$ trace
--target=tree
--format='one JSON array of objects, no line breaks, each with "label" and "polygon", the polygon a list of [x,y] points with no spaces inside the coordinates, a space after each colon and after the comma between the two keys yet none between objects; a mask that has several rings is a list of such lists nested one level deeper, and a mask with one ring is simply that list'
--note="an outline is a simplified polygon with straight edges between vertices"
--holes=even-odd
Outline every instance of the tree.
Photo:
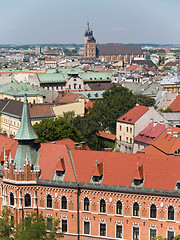
[{"label": "tree", "polygon": [[39,215],[32,213],[34,214],[27,214],[23,220],[17,225],[16,230],[14,235],[14,239],[17,240],[25,240],[23,239],[30,240],[42,240],[40,239],[49,240],[54,240],[63,237],[63,235],[62,233],[58,233],[56,232],[60,229],[59,226],[59,220],[56,220],[52,218],[48,218],[51,220],[51,227],[50,229],[48,223],[50,222],[41,215]]},{"label": "tree", "polygon": [[12,239],[11,236],[14,232],[13,227],[12,229],[14,222],[13,224],[13,219],[11,218],[11,214],[10,210],[6,210],[8,211],[2,211],[2,217],[0,219],[0,239],[4,240],[8,240]]},{"label": "tree", "polygon": [[57,119],[43,119],[39,124],[35,124],[33,127],[39,137],[38,141],[42,143],[43,142],[53,141],[68,138],[70,138],[75,141],[82,141],[82,136],[79,130],[75,127],[74,127],[72,123],[70,123],[63,118],[59,118]]},{"label": "tree", "polygon": [[108,128],[112,133],[116,133],[116,120],[136,105],[137,103],[146,106],[152,106],[155,104],[155,100],[149,97],[142,95],[134,95],[129,89],[122,87],[118,87],[114,86],[111,88],[103,94],[103,99],[94,103],[93,105],[93,109],[91,109],[89,115],[95,115],[96,120],[98,120],[100,124],[102,129],[104,129]]}]

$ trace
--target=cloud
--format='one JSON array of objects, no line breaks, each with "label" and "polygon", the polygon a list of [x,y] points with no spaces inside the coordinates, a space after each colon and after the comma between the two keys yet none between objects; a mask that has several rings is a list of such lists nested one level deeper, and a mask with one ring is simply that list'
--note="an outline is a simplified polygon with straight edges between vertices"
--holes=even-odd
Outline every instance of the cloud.
[{"label": "cloud", "polygon": [[112,32],[116,32],[123,31],[125,29],[122,27],[114,27],[109,30]]}]

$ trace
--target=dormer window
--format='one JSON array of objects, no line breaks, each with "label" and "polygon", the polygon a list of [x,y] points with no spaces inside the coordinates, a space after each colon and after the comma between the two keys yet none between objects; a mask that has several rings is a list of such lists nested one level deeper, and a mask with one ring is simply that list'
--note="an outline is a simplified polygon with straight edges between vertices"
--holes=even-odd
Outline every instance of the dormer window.
[{"label": "dormer window", "polygon": [[102,176],[93,176],[92,180],[95,182],[98,182],[102,180]]},{"label": "dormer window", "polygon": [[123,120],[126,120],[127,117],[124,117]]},{"label": "dormer window", "polygon": [[64,158],[59,157],[59,160],[57,164],[55,169],[54,180],[63,180],[65,175],[66,169],[65,170],[65,165]]},{"label": "dormer window", "polygon": [[65,171],[56,171],[56,175],[59,177],[64,175],[65,173]]},{"label": "dormer window", "polygon": [[101,183],[103,178],[103,163],[99,163],[99,165],[96,161],[96,166],[94,170],[92,175],[91,182],[96,183]]},{"label": "dormer window", "polygon": [[143,186],[144,178],[144,172],[143,165],[140,166],[139,167],[137,162],[137,166],[133,181],[132,182],[132,186],[135,187],[141,187]]}]

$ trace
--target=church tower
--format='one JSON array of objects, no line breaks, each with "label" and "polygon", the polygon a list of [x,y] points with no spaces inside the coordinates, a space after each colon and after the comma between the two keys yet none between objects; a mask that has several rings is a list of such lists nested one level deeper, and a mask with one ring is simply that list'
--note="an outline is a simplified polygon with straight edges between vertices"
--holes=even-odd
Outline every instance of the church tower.
[{"label": "church tower", "polygon": [[87,22],[87,25],[84,36],[84,57],[87,58],[96,58],[96,41],[93,35],[93,31],[91,29],[90,31],[89,22]]}]

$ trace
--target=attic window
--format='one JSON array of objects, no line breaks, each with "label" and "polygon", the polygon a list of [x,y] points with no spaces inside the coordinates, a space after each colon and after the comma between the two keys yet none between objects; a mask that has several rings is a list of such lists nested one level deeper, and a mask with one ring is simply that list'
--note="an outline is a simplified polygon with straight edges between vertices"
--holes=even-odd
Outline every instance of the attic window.
[{"label": "attic window", "polygon": [[143,183],[143,179],[139,180],[140,179],[134,179],[134,185],[137,186],[141,185]]},{"label": "attic window", "polygon": [[124,117],[123,120],[126,120],[127,117]]},{"label": "attic window", "polygon": [[92,80],[92,78],[89,79]]},{"label": "attic window", "polygon": [[176,183],[176,189],[180,190],[180,183],[178,183],[180,182]]},{"label": "attic window", "polygon": [[100,182],[102,179],[102,175],[100,176],[93,176],[93,179],[92,177],[93,182]]},{"label": "attic window", "polygon": [[95,97],[98,97],[98,93],[97,94],[96,92]]},{"label": "attic window", "polygon": [[65,173],[65,171],[56,171],[56,175],[59,177],[64,175]]},{"label": "attic window", "polygon": [[129,121],[132,121],[132,118],[129,118]]},{"label": "attic window", "polygon": [[91,97],[91,95],[92,94],[88,93],[88,97]]}]

